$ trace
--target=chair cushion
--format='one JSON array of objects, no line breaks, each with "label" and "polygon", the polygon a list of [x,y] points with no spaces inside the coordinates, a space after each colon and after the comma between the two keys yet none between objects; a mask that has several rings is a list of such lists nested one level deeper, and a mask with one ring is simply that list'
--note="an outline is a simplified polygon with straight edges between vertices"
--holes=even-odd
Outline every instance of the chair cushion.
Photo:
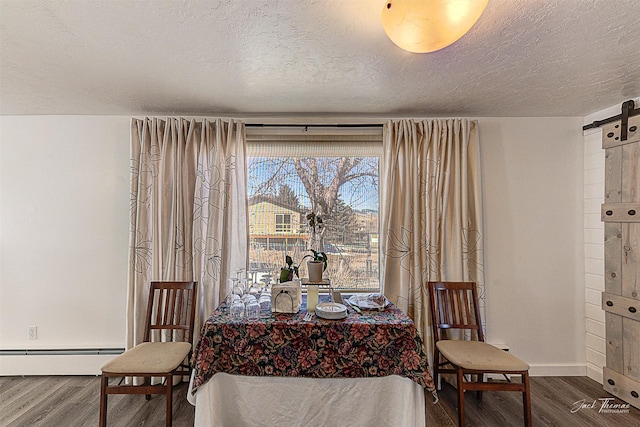
[{"label": "chair cushion", "polygon": [[525,371],[529,369],[529,365],[525,362],[509,353],[484,342],[476,341],[452,340],[441,340],[436,343],[437,348],[444,357],[453,364],[464,369],[498,372],[506,372]]},{"label": "chair cushion", "polygon": [[155,374],[169,373],[178,367],[188,355],[191,350],[191,344],[184,342],[144,342],[125,352],[103,365],[101,369],[103,373],[118,374],[139,374],[144,373]]}]

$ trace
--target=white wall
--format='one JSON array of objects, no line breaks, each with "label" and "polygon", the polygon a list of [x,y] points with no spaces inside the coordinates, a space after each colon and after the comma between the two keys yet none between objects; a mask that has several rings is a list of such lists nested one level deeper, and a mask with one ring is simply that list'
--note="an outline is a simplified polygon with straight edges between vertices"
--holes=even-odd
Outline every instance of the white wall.
[{"label": "white wall", "polygon": [[[124,347],[127,273],[129,210],[129,117],[51,116],[14,117],[1,116],[0,127],[0,349],[63,349]],[[96,372],[104,358],[83,356],[63,359],[46,356],[13,357],[1,356],[0,373],[77,373]],[[37,326],[38,340],[28,340],[28,326]]]},{"label": "white wall", "polygon": [[601,294],[604,290],[604,227],[600,217],[600,207],[604,200],[604,152],[601,141],[601,129],[585,131],[584,142],[585,149],[584,172],[584,197],[585,281],[585,310],[587,375],[602,384],[602,367],[606,365],[605,324],[605,317],[604,312],[601,308]]},{"label": "white wall", "polygon": [[[124,347],[125,324],[129,210],[129,117],[51,116],[16,117],[2,116],[0,126],[0,349]],[[525,358],[532,366],[532,374],[585,374],[585,354],[583,237],[583,169],[582,118],[543,119],[480,118],[485,206],[485,273],[487,289],[487,325],[489,341],[508,345],[513,353]],[[0,374],[96,373],[102,361],[90,357],[0,356]],[[38,325],[39,340],[28,341],[28,326]]]},{"label": "white wall", "polygon": [[512,353],[526,360],[532,366],[531,375],[585,375],[584,300],[582,206],[583,171],[582,118],[501,118],[479,120],[483,163],[486,305],[487,340],[492,343],[506,344]]}]

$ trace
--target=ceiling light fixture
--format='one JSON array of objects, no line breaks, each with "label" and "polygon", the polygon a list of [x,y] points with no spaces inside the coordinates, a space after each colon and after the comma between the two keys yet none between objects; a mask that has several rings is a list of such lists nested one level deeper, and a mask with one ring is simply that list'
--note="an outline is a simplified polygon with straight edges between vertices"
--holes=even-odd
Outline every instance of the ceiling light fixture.
[{"label": "ceiling light fixture", "polygon": [[472,28],[483,12],[489,0],[388,0],[383,7],[382,16],[382,23],[387,36],[398,46],[407,51],[415,53],[424,53],[436,51],[450,45],[459,39]]}]

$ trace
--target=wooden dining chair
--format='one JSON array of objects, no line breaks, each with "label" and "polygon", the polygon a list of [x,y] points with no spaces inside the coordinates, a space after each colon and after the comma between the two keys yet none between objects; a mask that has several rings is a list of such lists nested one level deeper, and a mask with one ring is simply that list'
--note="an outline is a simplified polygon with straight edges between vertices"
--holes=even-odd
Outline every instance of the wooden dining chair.
[{"label": "wooden dining chair", "polygon": [[[107,422],[107,395],[112,394],[145,394],[148,401],[153,394],[166,394],[166,426],[172,426],[172,391],[174,375],[189,375],[189,359],[192,349],[193,333],[197,291],[195,282],[151,282],[147,309],[144,341],[111,360],[102,367],[100,395],[100,426],[105,427]],[[144,377],[143,385],[122,385],[124,377]],[[113,376],[121,379],[119,384],[110,386],[109,381]],[[160,384],[151,384],[151,377],[163,378]]]},{"label": "wooden dining chair", "polygon": [[[531,426],[532,420],[530,396],[529,367],[527,363],[507,352],[484,342],[484,336],[481,320],[476,286],[475,282],[428,282],[434,345],[434,360],[433,367],[435,384],[439,386],[439,376],[444,373],[456,375],[458,396],[458,416],[459,426],[465,426],[464,405],[464,391],[475,390],[478,398],[482,399],[482,391],[487,390],[512,391],[522,392],[524,419],[525,426]],[[451,339],[449,332],[453,329],[468,332],[471,336],[471,340]],[[505,381],[485,382],[485,374],[498,374],[504,376]],[[521,382],[511,382],[510,376],[521,376]]]}]

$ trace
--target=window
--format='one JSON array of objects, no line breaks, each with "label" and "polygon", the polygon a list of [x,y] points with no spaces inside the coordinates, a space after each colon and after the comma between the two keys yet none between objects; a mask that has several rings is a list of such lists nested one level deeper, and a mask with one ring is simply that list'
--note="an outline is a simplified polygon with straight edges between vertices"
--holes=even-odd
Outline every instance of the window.
[{"label": "window", "polygon": [[[380,290],[378,244],[379,222],[379,188],[378,181],[382,142],[382,128],[327,128],[299,127],[255,128],[247,127],[248,153],[248,177],[250,248],[250,264],[259,276],[267,274],[277,278],[288,254],[296,265],[300,264],[300,276],[306,277],[306,262],[300,262],[311,248],[325,252],[330,260],[326,274],[336,288],[345,290],[376,291]],[[324,226],[316,235],[316,240],[311,242],[305,215],[311,211],[322,217]]]},{"label": "window", "polygon": [[275,214],[275,233],[290,233],[292,229],[291,226],[291,214]]}]

